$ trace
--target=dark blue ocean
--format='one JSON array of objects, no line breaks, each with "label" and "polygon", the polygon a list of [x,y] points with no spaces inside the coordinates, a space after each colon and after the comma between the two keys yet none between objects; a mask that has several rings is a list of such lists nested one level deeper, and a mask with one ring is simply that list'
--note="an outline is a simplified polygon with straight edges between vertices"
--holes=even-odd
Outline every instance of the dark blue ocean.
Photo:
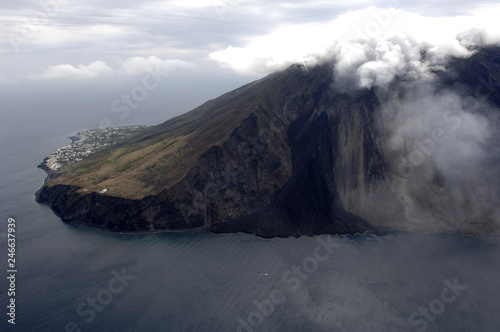
[{"label": "dark blue ocean", "polygon": [[[176,114],[158,106],[161,100],[152,98],[124,119],[109,111],[109,96],[99,95],[99,87],[95,87],[92,101],[76,92],[62,89],[56,92],[40,87],[37,94],[26,100],[14,89],[0,92],[2,100],[0,124],[1,171],[0,187],[0,331],[326,331],[500,331],[500,240],[445,234],[417,234],[390,232],[384,235],[328,236],[279,239],[264,239],[245,234],[169,233],[142,235],[117,234],[63,224],[47,207],[35,203],[33,194],[41,185],[46,174],[35,167],[55,149],[70,143],[68,137],[83,129],[96,128],[102,118],[109,117],[117,125],[158,123]],[[15,325],[8,323],[7,222],[9,217],[16,219]],[[179,112],[187,109],[171,104]]]}]

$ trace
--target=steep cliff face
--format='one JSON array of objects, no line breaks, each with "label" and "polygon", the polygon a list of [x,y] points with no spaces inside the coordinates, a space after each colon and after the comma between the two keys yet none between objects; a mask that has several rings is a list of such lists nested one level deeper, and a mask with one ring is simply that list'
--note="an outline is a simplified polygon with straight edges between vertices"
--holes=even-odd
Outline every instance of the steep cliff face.
[{"label": "steep cliff face", "polygon": [[[220,97],[180,117],[170,120],[82,162],[49,180],[37,193],[38,202],[47,204],[66,222],[89,225],[116,231],[149,231],[204,228],[217,232],[245,231],[264,236],[293,236],[327,233],[353,233],[388,228],[465,232],[476,234],[499,234],[499,190],[498,111],[500,94],[498,90],[500,50],[491,47],[467,59],[451,59],[447,70],[436,73],[433,83],[420,84],[398,81],[385,89],[374,88],[340,92],[332,84],[336,74],[330,62],[310,68],[296,65]],[[475,132],[488,129],[488,135],[479,137]],[[483,86],[482,99],[476,97],[479,86]],[[106,194],[98,194],[98,188],[110,188]],[[466,107],[472,100],[478,103],[475,107]],[[485,98],[484,89],[488,89],[489,98]],[[484,87],[484,77],[490,86]]]}]

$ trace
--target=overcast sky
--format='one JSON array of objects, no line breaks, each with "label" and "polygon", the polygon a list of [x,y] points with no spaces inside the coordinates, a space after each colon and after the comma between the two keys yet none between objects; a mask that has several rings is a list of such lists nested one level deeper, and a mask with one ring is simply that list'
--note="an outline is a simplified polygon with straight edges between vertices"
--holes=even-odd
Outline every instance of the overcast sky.
[{"label": "overcast sky", "polygon": [[[113,74],[113,70],[131,74],[138,70],[130,60],[135,57],[141,57],[150,61],[179,60],[166,63],[169,68],[180,70],[193,70],[192,64],[203,66],[214,66],[218,64],[209,54],[232,47],[245,47],[257,38],[271,34],[285,27],[313,24],[327,24],[337,19],[341,14],[375,5],[380,8],[396,8],[430,17],[463,16],[472,15],[482,9],[499,8],[495,1],[428,1],[424,2],[368,1],[281,1],[203,0],[165,1],[93,0],[87,1],[64,0],[22,0],[2,3],[0,38],[0,76],[4,80],[16,80],[30,77],[46,78],[94,78]],[[54,66],[69,65],[73,67],[59,68]],[[141,65],[136,59],[135,65]]]},{"label": "overcast sky", "polygon": [[[350,34],[352,38],[359,38],[359,31],[370,39],[372,34],[394,33],[401,26],[405,26],[413,41],[447,45],[447,52],[461,53],[454,37],[463,29],[483,31],[480,37],[490,42],[500,40],[496,23],[500,15],[500,5],[494,1],[373,1],[345,1],[319,0],[313,1],[215,0],[151,1],[111,0],[17,0],[2,2],[0,38],[0,87],[5,93],[22,85],[24,93],[39,89],[78,87],[81,91],[82,83],[94,88],[97,83],[110,90],[101,109],[110,110],[119,91],[131,91],[136,84],[148,89],[148,98],[154,95],[156,84],[173,85],[171,91],[178,90],[171,98],[182,96],[181,88],[171,81],[184,77],[184,92],[196,93],[182,109],[195,106],[205,98],[212,97],[295,62],[309,62],[330,52],[335,42]],[[161,72],[161,77],[145,77],[152,71]],[[204,86],[195,84],[197,80],[214,82]],[[142,100],[140,89],[136,91],[136,99]],[[152,107],[167,101],[165,96]],[[97,91],[88,90],[89,95]]]}]

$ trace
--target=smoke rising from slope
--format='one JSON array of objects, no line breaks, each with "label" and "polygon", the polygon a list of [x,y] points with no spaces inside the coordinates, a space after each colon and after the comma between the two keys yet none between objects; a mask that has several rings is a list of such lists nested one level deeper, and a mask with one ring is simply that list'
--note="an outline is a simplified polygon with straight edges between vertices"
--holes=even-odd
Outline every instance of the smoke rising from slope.
[{"label": "smoke rising from slope", "polygon": [[[470,82],[462,84],[455,81],[448,67],[456,59],[473,57],[479,47],[500,44],[500,30],[495,22],[500,13],[500,7],[494,7],[489,11],[475,12],[471,16],[431,18],[395,9],[381,9],[370,7],[364,10],[352,12],[339,16],[335,21],[321,25],[315,24],[287,27],[266,36],[257,38],[245,47],[232,47],[210,54],[211,59],[244,73],[252,72],[265,73],[296,63],[313,66],[319,63],[331,63],[334,70],[332,89],[349,94],[373,90],[380,101],[374,115],[383,138],[382,146],[393,175],[390,185],[395,196],[391,199],[400,199],[404,208],[404,214],[413,226],[428,229],[443,226],[466,230],[469,224],[483,222],[483,229],[488,229],[490,221],[500,226],[499,200],[500,156],[499,150],[500,112],[483,91],[493,94],[500,84],[490,77],[481,77],[482,82],[491,82],[490,86],[472,86]],[[468,74],[475,79],[477,75],[471,68]],[[388,217],[385,211],[371,211]],[[366,197],[370,201],[378,197]]]},{"label": "smoke rising from slope", "polygon": [[383,103],[379,111],[379,116],[384,119],[381,130],[387,131],[391,133],[386,145],[387,151],[400,151],[405,154],[405,161],[400,164],[397,171],[400,175],[405,177],[416,168],[423,164],[432,160],[435,166],[448,176],[460,174],[460,167],[478,167],[486,161],[488,156],[492,151],[490,147],[494,138],[494,134],[498,127],[498,114],[485,102],[476,101],[481,112],[468,108],[467,99],[471,97],[463,91],[454,91],[447,89],[440,89],[432,82],[424,82],[416,81],[404,92],[402,97],[395,103]]}]

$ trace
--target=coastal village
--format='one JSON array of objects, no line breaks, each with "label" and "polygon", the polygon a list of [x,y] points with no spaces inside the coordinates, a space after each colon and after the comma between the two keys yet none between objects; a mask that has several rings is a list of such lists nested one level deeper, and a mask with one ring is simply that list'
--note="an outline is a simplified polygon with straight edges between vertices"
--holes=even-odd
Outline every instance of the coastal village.
[{"label": "coastal village", "polygon": [[149,126],[141,125],[136,126],[118,127],[114,127],[98,129],[91,129],[78,132],[75,136],[69,137],[72,141],[72,143],[57,150],[48,157],[47,156],[38,167],[48,172],[58,171],[64,167],[80,161],[104,148],[113,144],[124,138],[139,132]]}]

